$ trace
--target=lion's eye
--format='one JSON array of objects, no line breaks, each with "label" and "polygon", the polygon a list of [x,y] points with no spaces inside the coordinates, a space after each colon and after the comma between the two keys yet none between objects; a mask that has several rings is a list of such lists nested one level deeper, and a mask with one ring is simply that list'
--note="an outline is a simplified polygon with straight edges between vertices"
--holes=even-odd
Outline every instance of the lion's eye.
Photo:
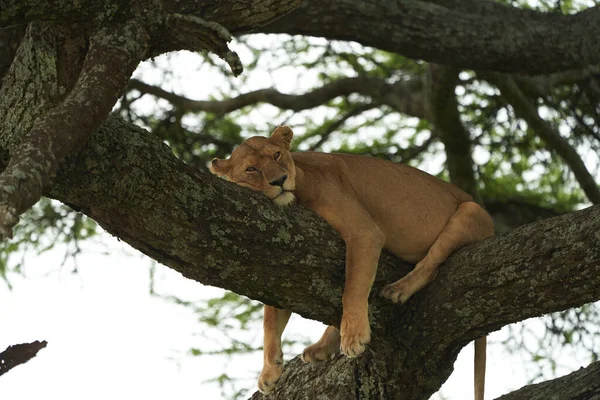
[{"label": "lion's eye", "polygon": [[276,152],[274,155],[274,159],[277,160],[281,157],[281,153],[280,152]]},{"label": "lion's eye", "polygon": [[257,170],[254,166],[250,166],[246,168],[246,172],[253,172]]}]

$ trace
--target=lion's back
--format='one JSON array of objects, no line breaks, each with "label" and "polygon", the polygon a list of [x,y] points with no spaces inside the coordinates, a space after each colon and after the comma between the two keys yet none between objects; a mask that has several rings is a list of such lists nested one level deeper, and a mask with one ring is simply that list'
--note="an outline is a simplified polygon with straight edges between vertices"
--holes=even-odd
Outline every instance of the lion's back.
[{"label": "lion's back", "polygon": [[313,170],[321,170],[324,179],[338,180],[343,184],[349,184],[353,190],[345,195],[356,196],[359,202],[363,205],[386,236],[386,248],[406,260],[420,259],[439,235],[442,229],[461,203],[472,200],[471,196],[457,187],[427,173],[412,167],[371,157],[340,154],[310,153],[294,153],[294,160]]}]

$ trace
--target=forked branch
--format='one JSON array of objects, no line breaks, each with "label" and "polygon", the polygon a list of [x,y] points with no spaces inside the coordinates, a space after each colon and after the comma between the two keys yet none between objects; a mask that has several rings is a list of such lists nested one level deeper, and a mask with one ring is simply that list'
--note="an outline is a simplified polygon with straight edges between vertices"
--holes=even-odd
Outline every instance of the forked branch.
[{"label": "forked branch", "polygon": [[37,119],[18,147],[13,151],[8,166],[0,176],[0,238],[11,236],[12,228],[17,222],[19,215],[38,201],[44,189],[56,171],[59,163],[67,154],[85,142],[92,132],[98,128],[127,85],[128,80],[137,65],[144,57],[146,50],[146,32],[138,25],[131,23],[116,28],[102,30],[91,38],[89,51],[86,57],[79,77],[74,87],[64,101]]}]

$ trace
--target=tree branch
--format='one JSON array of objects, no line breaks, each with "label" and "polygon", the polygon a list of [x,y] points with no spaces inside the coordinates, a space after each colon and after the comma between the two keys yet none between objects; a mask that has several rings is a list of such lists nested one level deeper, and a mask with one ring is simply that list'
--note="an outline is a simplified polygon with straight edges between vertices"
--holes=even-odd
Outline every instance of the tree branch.
[{"label": "tree branch", "polygon": [[168,16],[166,24],[171,31],[181,42],[183,48],[190,48],[196,51],[208,50],[216,54],[228,63],[234,76],[242,74],[243,68],[241,61],[236,53],[230,50],[227,44],[232,38],[226,28],[216,22],[208,21],[192,15],[184,15],[175,13]]},{"label": "tree branch", "polygon": [[[341,313],[341,297],[344,279],[344,244],[332,228],[310,211],[298,206],[282,209],[273,206],[264,196],[192,169],[175,158],[159,138],[110,117],[82,150],[64,162],[47,194],[82,210],[111,233],[164,264],[199,282],[224,288],[329,324],[338,324]],[[393,344],[407,369],[396,371],[408,399],[422,397],[439,386],[451,371],[453,361],[461,347],[477,337],[512,322],[600,299],[600,236],[589,232],[600,232],[600,210],[599,206],[567,215],[531,224],[460,250],[446,262],[435,281],[402,307],[393,306],[376,295],[383,285],[395,280],[408,271],[409,267],[384,252],[370,301],[373,335]],[[418,360],[421,354],[428,354],[427,360]]]},{"label": "tree branch", "polygon": [[339,79],[326,84],[321,87],[300,95],[283,94],[273,89],[263,89],[245,93],[233,98],[219,101],[208,101],[192,100],[134,79],[130,81],[129,88],[165,99],[177,107],[188,112],[210,112],[221,115],[258,103],[268,103],[282,109],[298,111],[316,107],[321,105],[339,96],[345,96],[356,93],[373,98],[377,103],[388,105],[400,112],[417,117],[425,117],[422,88],[422,82],[419,78],[408,82],[389,83],[377,78],[356,77]]},{"label": "tree branch", "polygon": [[450,181],[470,194],[478,201],[480,201],[471,150],[472,143],[467,130],[461,120],[455,90],[458,79],[458,70],[429,63],[428,67],[429,87],[429,98],[428,109],[435,127],[435,132],[445,146],[446,162],[450,177]]},{"label": "tree branch", "polygon": [[0,353],[0,376],[17,366],[25,363],[37,355],[37,354],[41,349],[46,347],[47,343],[46,341],[37,341],[30,343],[26,343],[8,346],[7,349]]},{"label": "tree branch", "polygon": [[529,385],[498,398],[497,400],[539,400],[558,399],[597,400],[600,396],[600,366],[600,362],[595,362],[589,366],[559,378],[537,384]]},{"label": "tree branch", "polygon": [[523,119],[534,132],[551,148],[556,151],[559,155],[569,167],[590,201],[595,204],[600,204],[600,189],[575,149],[562,137],[559,132],[555,129],[539,115],[535,103],[525,96],[513,78],[507,75],[490,73],[481,75],[497,86],[500,90],[502,95],[513,108],[518,117]]},{"label": "tree branch", "polygon": [[[482,0],[409,0],[401,2],[392,1],[346,0],[327,1],[315,0],[254,0],[250,1],[232,0],[222,1],[164,0],[154,3],[125,2],[116,0],[82,0],[72,4],[45,0],[1,0],[0,28],[39,20],[87,23],[94,27],[116,17],[126,19],[136,15],[156,31],[150,42],[151,55],[183,48],[181,42],[164,24],[163,13],[177,13],[217,23],[235,35],[251,32],[267,32],[297,34],[325,37],[329,39],[353,40],[362,44],[402,54],[414,58],[463,68],[512,72],[545,73],[569,70],[600,64],[600,44],[594,39],[600,36],[600,5],[573,15],[564,15],[532,11]],[[273,22],[276,17],[283,15],[297,7],[295,11]]]},{"label": "tree branch", "polygon": [[62,2],[55,0],[0,0],[0,27],[3,27],[43,20],[48,21],[69,20],[73,22],[88,22],[96,20],[98,16],[104,14],[104,8],[112,7],[112,10],[118,10],[122,12],[124,7],[117,1],[95,1]]},{"label": "tree branch", "polygon": [[378,107],[380,105],[370,102],[368,103],[353,105],[349,110],[339,117],[332,121],[327,122],[317,129],[317,131],[310,132],[310,136],[319,135],[320,137],[317,142],[310,146],[309,151],[315,151],[318,149],[329,139],[330,135],[343,126],[349,119],[360,115],[364,112]]},{"label": "tree branch", "polygon": [[12,152],[9,164],[0,176],[0,238],[12,235],[12,228],[18,220],[18,216],[38,201],[51,176],[55,173],[59,162],[72,150],[86,141],[89,136],[101,123],[125,88],[128,80],[138,63],[145,56],[145,31],[134,23],[102,31],[92,38],[89,52],[86,57],[79,78],[72,90],[62,103],[37,119],[32,128],[21,141],[20,145]]},{"label": "tree branch", "polygon": [[[117,0],[82,0],[75,2],[65,2],[53,0],[0,0],[0,28],[37,21],[60,22],[65,25],[70,24],[84,25],[85,29],[94,30],[115,21],[135,20],[148,31],[153,33],[148,41],[149,55],[155,56],[170,51],[185,49],[196,51],[199,44],[208,45],[210,50],[216,50],[212,45],[217,45],[217,50],[222,48],[221,44],[214,41],[213,28],[218,25],[227,31],[237,34],[247,33],[263,25],[288,12],[300,4],[302,0],[205,0],[201,2],[194,0],[127,1]],[[193,36],[194,31],[198,33],[198,37]],[[207,40],[207,34],[213,38]]]},{"label": "tree branch", "polygon": [[594,39],[600,35],[600,5],[573,15],[564,15],[538,12],[480,0],[395,1],[341,0],[335,1],[305,0],[301,6],[286,16],[260,29],[259,32],[285,33],[324,37],[330,39],[351,40],[414,58],[461,68],[502,71],[506,72],[547,73],[585,67],[589,65],[600,64],[600,44]]}]

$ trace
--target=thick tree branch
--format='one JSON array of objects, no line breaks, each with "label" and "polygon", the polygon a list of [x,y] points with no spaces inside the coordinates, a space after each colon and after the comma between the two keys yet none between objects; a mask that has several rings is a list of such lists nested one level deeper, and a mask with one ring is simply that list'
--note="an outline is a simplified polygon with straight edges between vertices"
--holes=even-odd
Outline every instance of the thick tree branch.
[{"label": "thick tree branch", "polygon": [[188,112],[210,112],[221,115],[252,105],[260,103],[267,103],[283,109],[298,111],[316,107],[321,105],[339,96],[345,96],[355,93],[370,97],[380,104],[388,105],[398,111],[416,117],[425,117],[425,113],[423,101],[422,82],[419,78],[408,82],[389,83],[377,78],[356,77],[358,78],[342,78],[326,84],[321,87],[300,95],[283,94],[273,89],[263,89],[245,93],[233,98],[219,101],[211,101],[191,100],[187,98],[164,90],[158,87],[150,85],[135,79],[131,79],[129,88],[165,99],[177,107]]},{"label": "thick tree branch", "polygon": [[517,116],[523,119],[534,132],[551,148],[559,155],[570,168],[578,182],[590,201],[595,204],[600,204],[600,189],[577,152],[565,139],[561,137],[560,133],[555,129],[539,115],[535,103],[525,96],[513,78],[507,75],[490,73],[482,75],[500,89],[502,95],[513,108]]},{"label": "thick tree branch", "polygon": [[48,0],[0,0],[0,28],[34,21],[57,22],[67,25],[77,26],[80,31],[93,31],[114,22],[114,20],[136,22],[151,34],[145,45],[148,49],[145,56],[154,56],[170,51],[184,49],[195,51],[209,51],[214,52],[229,64],[234,75],[239,75],[242,71],[242,64],[236,53],[230,50],[227,44],[231,39],[230,29],[239,34],[258,27],[291,10],[300,4],[300,0],[254,0],[204,1],[200,3],[190,0],[125,1],[113,0],[83,0],[73,3]]},{"label": "thick tree branch", "polygon": [[600,398],[600,362],[595,362],[589,366],[562,377],[552,380],[533,385],[529,385],[503,396],[500,397],[496,400],[534,400],[565,399],[588,400],[596,400]]},{"label": "thick tree branch", "polygon": [[32,128],[22,139],[17,149],[12,152],[10,162],[0,177],[0,236],[11,236],[12,227],[18,220],[18,216],[38,201],[51,176],[55,173],[59,162],[72,150],[83,143],[104,119],[125,88],[129,78],[139,62],[145,56],[145,31],[134,23],[102,31],[92,38],[89,52],[86,57],[79,78],[72,90],[62,103],[37,119]]},{"label": "thick tree branch", "polygon": [[[271,20],[278,9],[283,13],[289,11],[299,4],[299,0],[230,0],[226,1],[212,0],[205,0],[200,3],[195,0],[163,0],[158,2],[110,0],[83,0],[76,2],[53,0],[0,0],[0,27],[36,21],[60,21],[93,23],[100,23],[104,17],[107,21],[118,15],[123,18],[130,17],[144,7],[147,14],[156,11],[164,12],[168,14],[179,13],[198,16],[210,21],[217,21],[224,22],[227,28],[238,25],[238,31],[251,29],[261,25]],[[239,24],[241,15],[245,15],[243,24]],[[231,11],[238,11],[237,15]]]},{"label": "thick tree branch", "polygon": [[[341,314],[341,296],[344,279],[344,246],[337,234],[313,213],[300,207],[278,209],[261,195],[196,171],[178,161],[158,138],[111,117],[78,154],[68,158],[60,170],[48,194],[78,208],[96,220],[111,233],[164,264],[199,282],[228,289],[267,303],[291,309],[304,316],[337,325]],[[370,306],[374,341],[372,351],[381,351],[392,342],[402,363],[394,376],[407,398],[422,398],[438,388],[451,371],[454,358],[462,346],[477,337],[516,321],[600,299],[600,234],[600,206],[525,226],[508,234],[497,236],[459,251],[446,262],[435,281],[402,307],[393,306],[376,295],[382,286],[407,272],[407,267],[386,253],[382,256]]]},{"label": "thick tree branch", "polygon": [[37,354],[41,349],[46,347],[47,343],[46,341],[37,341],[30,343],[26,343],[8,346],[7,349],[0,353],[0,376],[17,366],[25,363],[37,355]]},{"label": "thick tree branch", "polygon": [[512,72],[546,73],[578,68],[600,63],[600,45],[596,39],[600,33],[600,5],[570,16],[531,11],[483,0],[394,1],[344,0],[331,1],[307,0],[295,11],[259,30],[263,32],[287,33],[326,37],[330,39],[353,40],[363,44],[398,53],[409,57],[463,68]]},{"label": "thick tree branch", "polygon": [[125,7],[116,0],[98,1],[91,1],[65,2],[57,0],[0,0],[0,27],[3,27],[43,20],[48,21],[68,20],[71,22],[89,22],[95,20],[104,13],[105,8],[123,12]]},{"label": "thick tree branch", "polygon": [[[119,0],[82,0],[75,2],[52,0],[0,0],[0,27],[4,27],[36,21],[59,21],[64,24],[74,24],[92,30],[115,21],[136,20],[152,34],[148,43],[149,55],[157,55],[170,51],[184,49],[197,51],[200,44],[206,49],[219,52],[222,47],[220,40],[214,41],[214,27],[218,26],[234,34],[243,34],[257,28],[290,11],[300,4],[302,0],[208,0],[200,2],[192,0],[123,1]],[[225,52],[226,60],[234,61],[233,57]],[[207,34],[213,38],[207,40]],[[194,38],[194,31],[199,35]]]},{"label": "thick tree branch", "polygon": [[[350,40],[419,59],[463,68],[515,72],[544,73],[580,68],[600,63],[600,44],[594,39],[600,35],[600,5],[573,15],[562,15],[525,10],[484,0],[391,1],[347,0],[255,0],[249,1],[233,0],[221,1],[165,0],[153,2],[126,2],[115,0],[82,0],[74,3],[43,0],[0,0],[0,27],[40,20],[51,21],[59,20],[96,26],[116,18],[124,19],[143,16],[156,31],[150,42],[151,54],[155,55],[164,52],[183,48],[181,42],[164,24],[163,13],[176,13],[217,23],[235,35],[251,32],[269,32],[310,35],[335,39]],[[265,24],[301,5],[298,9],[267,26]]]}]

